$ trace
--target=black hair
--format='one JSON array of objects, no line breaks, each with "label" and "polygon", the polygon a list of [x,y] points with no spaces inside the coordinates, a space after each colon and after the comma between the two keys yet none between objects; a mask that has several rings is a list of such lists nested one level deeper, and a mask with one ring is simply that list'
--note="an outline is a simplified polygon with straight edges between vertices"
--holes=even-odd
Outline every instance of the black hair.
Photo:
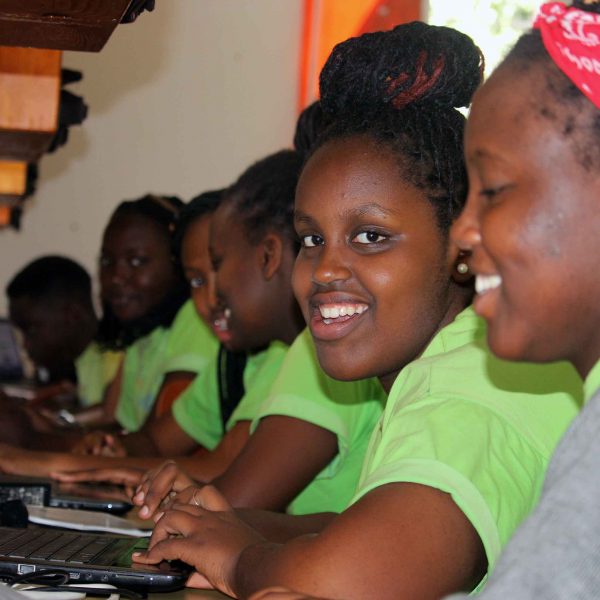
[{"label": "black hair", "polygon": [[[540,116],[555,124],[565,137],[571,137],[573,149],[580,165],[587,171],[598,168],[600,164],[600,112],[597,108],[555,63],[545,48],[539,29],[532,29],[523,34],[507,55],[498,68],[508,67],[522,73],[538,68],[543,69],[544,79],[544,89],[540,94],[535,108]],[[575,0],[571,6],[587,12],[600,14],[600,0],[589,4],[590,0]]]},{"label": "black hair", "polygon": [[65,300],[74,301],[93,312],[93,306],[91,294],[91,278],[85,268],[75,261],[69,258],[57,255],[46,255],[38,258],[30,262],[15,275],[6,287],[6,294],[10,300],[14,300],[25,297],[38,301],[50,302],[56,300],[61,301]]},{"label": "black hair", "polygon": [[327,123],[327,119],[318,100],[303,109],[298,118],[295,131],[293,142],[294,149],[303,157],[309,156],[313,147],[317,142],[319,137],[325,128]]},{"label": "black hair", "polygon": [[[147,314],[134,321],[125,323],[118,320],[107,303],[103,303],[103,315],[98,329],[97,340],[103,348],[122,349],[127,347],[140,338],[148,334],[158,327],[166,327],[170,326],[182,304],[189,298],[189,289],[178,263],[173,260],[173,267],[176,277],[176,285],[166,293],[165,297],[161,303]],[[164,235],[166,243],[171,250],[171,236],[176,224],[179,213],[184,204],[178,197],[147,194],[139,199],[125,201],[119,204],[111,216],[107,225],[106,230],[118,219],[127,216],[142,216],[156,223]]]},{"label": "black hair", "polygon": [[173,254],[176,260],[180,260],[181,250],[182,245],[186,232],[190,225],[199,219],[214,212],[220,204],[225,189],[207,191],[200,194],[191,199],[180,211],[173,235]]},{"label": "black hair", "polygon": [[294,244],[297,244],[297,238],[293,226],[293,216],[295,191],[303,161],[302,155],[293,150],[281,150],[262,159],[250,166],[224,194],[223,202],[232,204],[244,227],[248,240],[252,243],[257,243],[269,232],[279,232]]},{"label": "black hair", "polygon": [[441,229],[445,232],[460,212],[466,199],[467,179],[463,156],[463,135],[465,118],[456,108],[469,106],[474,91],[482,81],[483,59],[481,52],[468,36],[451,28],[432,26],[418,21],[397,26],[393,30],[366,34],[338,44],[333,50],[320,75],[321,107],[331,122],[314,149],[333,139],[364,135],[393,152],[402,168],[402,176],[425,193],[434,206]]}]

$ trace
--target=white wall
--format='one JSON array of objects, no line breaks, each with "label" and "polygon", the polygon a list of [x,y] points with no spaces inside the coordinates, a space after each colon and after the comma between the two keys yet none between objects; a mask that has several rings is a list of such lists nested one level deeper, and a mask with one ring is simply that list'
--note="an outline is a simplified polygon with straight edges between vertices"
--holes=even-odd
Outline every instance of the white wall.
[{"label": "white wall", "polygon": [[84,81],[66,88],[83,97],[90,110],[83,126],[70,128],[68,144],[41,159],[36,195],[28,201],[20,232],[0,230],[0,314],[5,312],[4,286],[14,273],[29,260],[42,254],[59,253],[76,258],[95,275],[101,232],[113,208],[120,200],[135,198],[147,192],[178,194],[186,200],[204,190],[229,184],[250,162],[290,144],[295,124],[301,21],[301,0],[157,0],[155,11],[143,13],[134,24],[119,25],[100,54],[65,52],[62,66],[83,71]]}]

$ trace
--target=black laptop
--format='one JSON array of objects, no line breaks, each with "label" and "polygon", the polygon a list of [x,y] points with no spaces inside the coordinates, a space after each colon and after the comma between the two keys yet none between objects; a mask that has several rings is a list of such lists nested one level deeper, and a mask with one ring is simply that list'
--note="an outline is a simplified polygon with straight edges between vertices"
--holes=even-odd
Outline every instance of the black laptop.
[{"label": "black laptop", "polygon": [[19,346],[16,339],[13,327],[8,319],[4,318],[0,318],[0,382],[4,383],[11,382],[17,382],[23,379],[24,375],[24,371]]},{"label": "black laptop", "polygon": [[20,499],[27,505],[80,509],[107,512],[114,514],[124,514],[132,508],[132,504],[121,486],[98,483],[61,483],[48,478],[30,477],[0,473],[0,501]]},{"label": "black laptop", "polygon": [[131,552],[146,549],[149,539],[107,534],[82,533],[30,525],[25,529],[0,527],[0,580],[9,576],[46,572],[66,573],[69,577],[69,583],[102,583],[142,592],[163,592],[176,590],[184,586],[191,569],[182,563],[163,562],[155,566],[132,563]]}]

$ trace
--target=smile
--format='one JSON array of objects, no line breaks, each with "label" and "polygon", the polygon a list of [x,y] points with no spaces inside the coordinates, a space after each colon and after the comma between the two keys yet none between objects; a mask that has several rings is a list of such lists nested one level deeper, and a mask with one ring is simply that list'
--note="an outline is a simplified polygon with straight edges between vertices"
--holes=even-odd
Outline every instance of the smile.
[{"label": "smile", "polygon": [[318,306],[318,309],[325,324],[329,325],[342,317],[351,317],[355,315],[359,315],[368,310],[368,306],[365,304],[354,304],[343,303],[339,304],[323,304]]},{"label": "smile", "polygon": [[229,327],[229,319],[231,315],[231,309],[225,308],[219,315],[213,319],[212,325],[213,330],[218,339],[223,343],[227,343],[231,337],[231,333]]},{"label": "smile", "polygon": [[475,290],[478,295],[482,295],[483,294],[499,287],[502,283],[502,279],[500,275],[477,275],[475,281]]}]

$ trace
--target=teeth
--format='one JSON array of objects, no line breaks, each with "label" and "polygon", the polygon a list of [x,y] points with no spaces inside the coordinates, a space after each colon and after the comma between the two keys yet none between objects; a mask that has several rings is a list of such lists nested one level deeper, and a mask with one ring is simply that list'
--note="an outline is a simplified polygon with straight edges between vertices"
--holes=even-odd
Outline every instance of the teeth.
[{"label": "teeth", "polygon": [[502,282],[501,276],[497,275],[477,275],[475,281],[475,289],[477,294],[482,294],[486,292],[494,289],[500,286]]},{"label": "teeth", "polygon": [[329,324],[331,319],[335,319],[344,316],[352,316],[356,314],[359,315],[368,309],[368,306],[363,304],[331,304],[329,305],[320,305],[319,308],[320,313],[326,324]]}]

